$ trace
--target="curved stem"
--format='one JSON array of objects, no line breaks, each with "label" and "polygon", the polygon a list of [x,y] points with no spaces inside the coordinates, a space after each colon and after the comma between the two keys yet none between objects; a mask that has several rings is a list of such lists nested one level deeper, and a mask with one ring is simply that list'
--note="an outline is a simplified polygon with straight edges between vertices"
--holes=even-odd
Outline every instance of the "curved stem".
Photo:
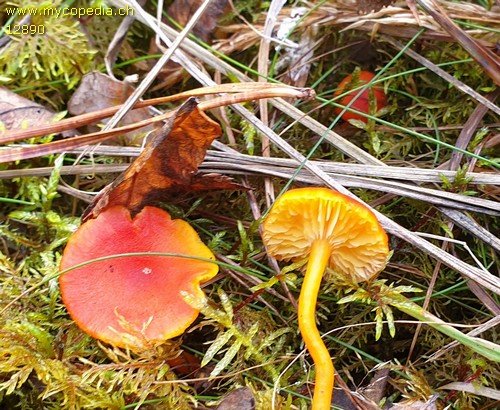
[{"label": "curved stem", "polygon": [[298,311],[299,327],[306,346],[316,366],[316,374],[312,410],[330,410],[334,384],[334,367],[329,353],[325,345],[322,340],[316,325],[315,314],[317,298],[323,274],[328,263],[331,253],[330,247],[327,241],[319,239],[313,242],[305,276],[300,293]]}]

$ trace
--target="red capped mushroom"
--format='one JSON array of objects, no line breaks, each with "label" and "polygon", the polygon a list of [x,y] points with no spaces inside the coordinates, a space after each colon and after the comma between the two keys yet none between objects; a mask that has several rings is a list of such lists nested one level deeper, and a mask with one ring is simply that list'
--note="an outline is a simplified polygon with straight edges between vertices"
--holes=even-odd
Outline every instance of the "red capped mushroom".
[{"label": "red capped mushroom", "polygon": [[143,253],[147,254],[115,257],[96,262],[64,272],[59,279],[62,298],[72,318],[85,332],[98,339],[116,346],[137,349],[156,344],[181,334],[196,318],[199,312],[184,301],[181,292],[187,292],[197,299],[205,298],[199,284],[214,277],[219,269],[215,263],[183,257],[147,255],[148,251],[178,254],[213,260],[215,256],[201,241],[194,229],[185,221],[172,219],[167,212],[155,207],[145,207],[132,219],[128,210],[122,206],[113,206],[101,212],[97,218],[85,222],[70,239],[64,251],[60,267],[62,271],[84,262],[103,257],[129,253]]},{"label": "red capped mushroom", "polygon": [[323,274],[328,267],[338,274],[342,274],[357,282],[370,279],[384,268],[389,251],[387,235],[369,208],[354,199],[326,188],[303,188],[288,191],[276,200],[263,225],[263,240],[270,255],[281,260],[298,262],[308,259],[306,271],[299,298],[298,311],[299,328],[305,343],[316,365],[316,374],[312,410],[322,410],[329,409],[334,385],[334,368],[328,350],[322,340],[315,321],[315,313],[317,298]]},{"label": "red capped mushroom", "polygon": [[[362,91],[358,88],[372,81],[376,75],[368,71],[362,71],[356,70],[354,73],[349,75],[342,80],[334,94],[334,98],[346,93],[348,93],[340,99],[339,104],[346,107],[351,102],[349,107],[362,113],[372,115],[383,108],[387,105],[387,99],[383,87],[377,86],[369,86]],[[365,115],[346,110],[342,107],[335,107],[335,111],[337,115],[341,115],[341,118],[345,121],[353,119],[362,121],[366,123],[367,119]]]}]

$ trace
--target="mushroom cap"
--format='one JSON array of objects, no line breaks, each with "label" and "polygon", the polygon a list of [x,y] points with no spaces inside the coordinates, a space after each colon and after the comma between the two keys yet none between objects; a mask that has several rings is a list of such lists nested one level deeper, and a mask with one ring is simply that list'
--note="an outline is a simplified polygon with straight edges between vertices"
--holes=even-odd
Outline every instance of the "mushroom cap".
[{"label": "mushroom cap", "polygon": [[[360,90],[350,92],[342,98],[339,102],[342,106],[347,106],[357,96],[356,100],[349,106],[353,109],[368,114],[375,114],[370,112],[370,88],[373,94],[376,104],[376,112],[387,106],[387,99],[383,87],[379,85],[375,85],[366,89],[360,93]],[[334,98],[352,89],[370,82],[376,75],[368,71],[360,71],[349,75],[342,80],[334,94]],[[335,107],[335,111],[337,115],[341,114],[344,121],[347,121],[352,119],[359,120],[366,123],[367,119],[366,116],[349,111],[343,112],[343,107]]]},{"label": "mushroom cap", "polygon": [[[187,258],[143,255],[113,258],[93,263],[63,273],[59,279],[62,299],[74,321],[86,332],[96,338],[116,346],[139,349],[152,344],[156,344],[181,334],[196,318],[199,312],[184,301],[180,292],[187,292],[197,299],[205,298],[199,284],[217,275],[218,266],[214,263]],[[122,206],[113,206],[100,213],[97,218],[85,222],[70,239],[63,253],[60,269],[65,270],[78,264],[98,258],[125,253],[142,252],[161,252],[181,254],[210,259],[215,259],[213,254],[201,241],[194,229],[184,220],[172,220],[167,212],[155,207],[146,207],[132,219],[128,210]]]},{"label": "mushroom cap", "polygon": [[280,260],[291,261],[299,261],[308,258],[313,241],[321,239],[328,241],[331,248],[329,267],[336,272],[351,276],[356,282],[367,280],[384,268],[389,251],[387,235],[370,209],[356,200],[332,190],[325,188],[312,187],[289,190],[277,199],[263,224],[263,240],[270,255]]}]

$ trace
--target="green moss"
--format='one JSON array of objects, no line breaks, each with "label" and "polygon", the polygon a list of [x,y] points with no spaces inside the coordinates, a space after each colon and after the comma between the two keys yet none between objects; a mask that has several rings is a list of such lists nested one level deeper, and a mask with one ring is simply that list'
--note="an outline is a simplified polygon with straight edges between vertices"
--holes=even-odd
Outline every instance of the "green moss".
[{"label": "green moss", "polygon": [[[42,28],[37,34],[10,35],[10,43],[5,47],[0,55],[0,70],[4,77],[4,84],[12,88],[28,88],[22,93],[28,98],[36,97],[41,98],[52,88],[48,83],[61,80],[69,90],[76,85],[83,74],[91,70],[93,66],[93,58],[96,52],[81,29],[78,21],[70,16],[57,16],[53,13],[44,13],[47,8],[58,8],[62,2],[58,1],[50,1],[40,2],[23,0],[25,1],[8,2],[10,7],[32,8],[30,25]],[[20,24],[22,16],[18,15],[11,25]],[[0,0],[0,8],[4,9],[7,5],[5,0]]]}]

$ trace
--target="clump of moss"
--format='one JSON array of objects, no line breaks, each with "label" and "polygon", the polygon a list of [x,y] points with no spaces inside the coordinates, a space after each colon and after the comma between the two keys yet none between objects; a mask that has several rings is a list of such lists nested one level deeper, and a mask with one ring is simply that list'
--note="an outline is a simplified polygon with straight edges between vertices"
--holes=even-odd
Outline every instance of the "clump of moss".
[{"label": "clump of moss", "polygon": [[[1,9],[12,11],[16,9],[21,10],[10,24],[10,40],[0,54],[0,70],[3,74],[2,81],[11,88],[28,88],[23,94],[28,98],[33,99],[33,97],[43,98],[48,91],[54,88],[49,84],[60,80],[70,89],[78,82],[82,75],[92,69],[93,59],[96,52],[90,44],[88,39],[80,28],[79,22],[71,16],[56,15],[57,11],[61,1],[51,1],[39,2],[23,0],[8,3],[8,8],[5,0],[0,0]],[[14,32],[16,25],[24,26],[28,25],[31,33],[23,34]],[[7,19],[11,16],[5,15]]]},{"label": "clump of moss", "polygon": [[[165,360],[166,355],[158,350],[152,355],[145,355],[134,356],[116,349],[100,349],[89,337],[85,336],[66,319],[59,319],[58,324],[61,328],[58,332],[54,332],[47,320],[38,319],[32,314],[25,316],[21,314],[16,318],[3,323],[0,329],[0,391],[4,396],[1,404],[16,403],[16,408],[28,409],[41,408],[74,409],[119,409],[128,404],[135,403],[142,408],[169,409],[183,410],[191,408],[192,398],[187,385],[176,381],[176,377]],[[154,403],[154,407],[148,407],[147,402]],[[106,362],[104,352],[108,357]],[[168,352],[169,345],[164,351]]]}]

